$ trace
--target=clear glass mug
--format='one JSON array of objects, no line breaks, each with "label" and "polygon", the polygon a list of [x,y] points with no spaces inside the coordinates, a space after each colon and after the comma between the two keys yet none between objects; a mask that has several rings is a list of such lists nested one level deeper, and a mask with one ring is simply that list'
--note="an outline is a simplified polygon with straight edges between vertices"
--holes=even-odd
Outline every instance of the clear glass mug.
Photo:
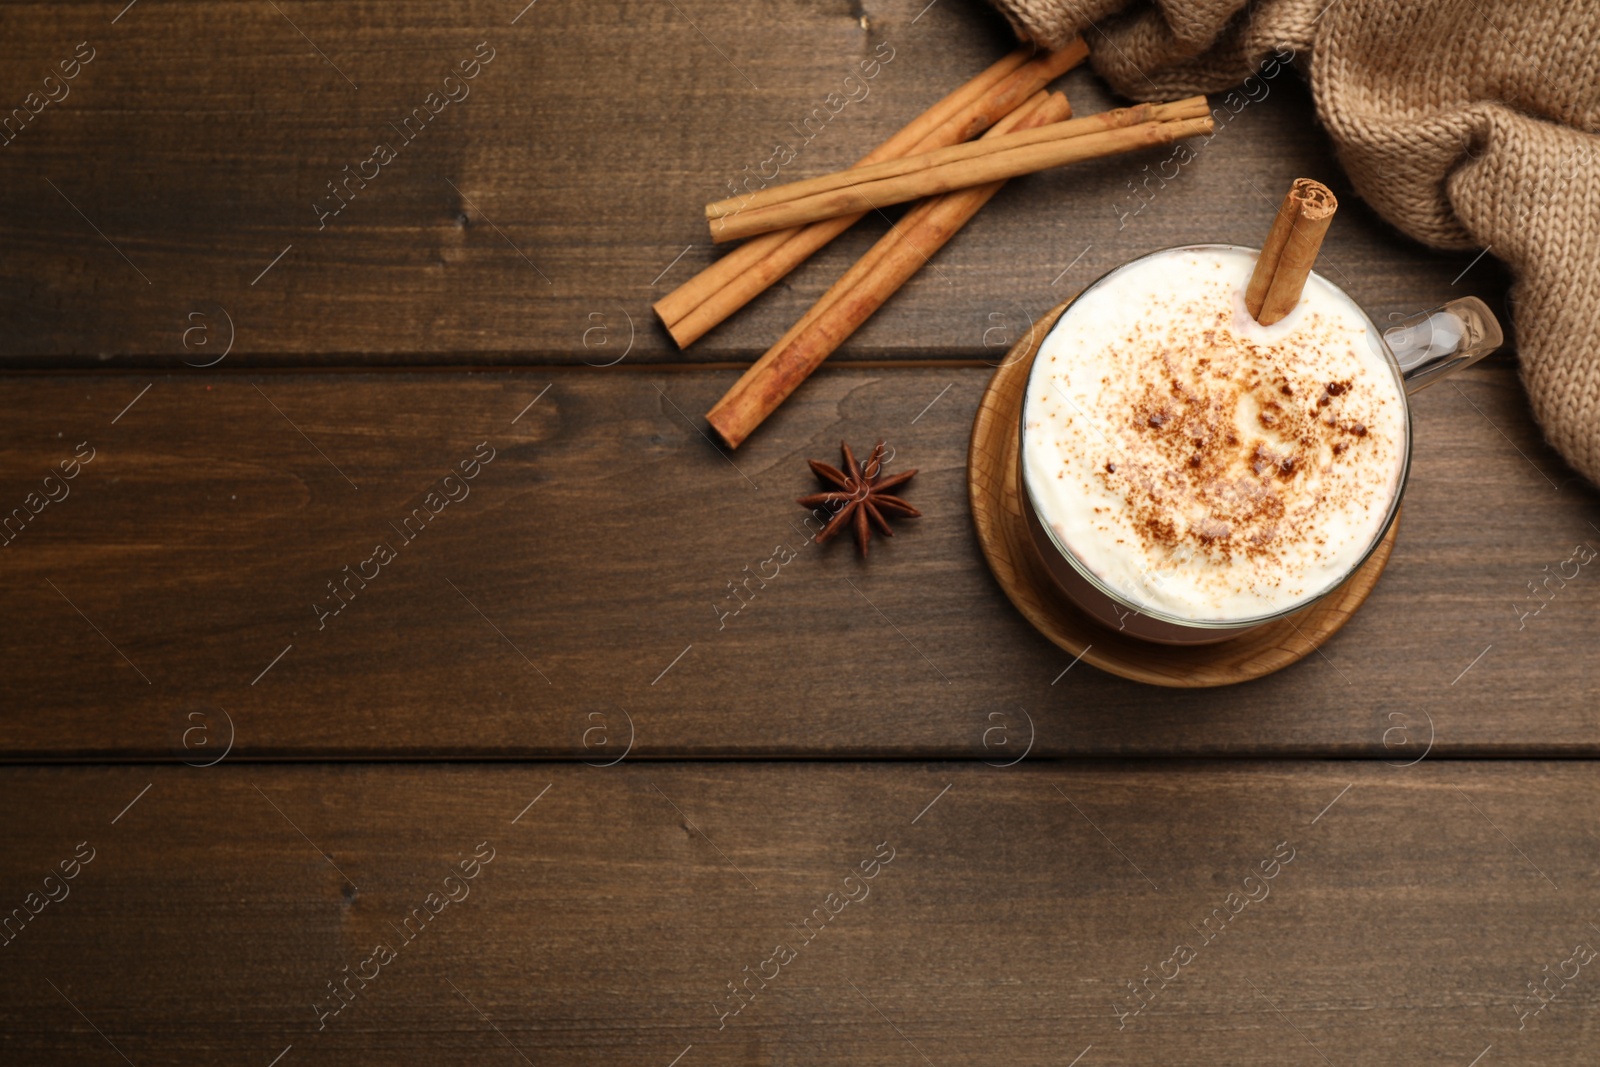
[{"label": "clear glass mug", "polygon": [[[1401,471],[1383,523],[1356,562],[1325,590],[1269,615],[1223,621],[1203,621],[1183,618],[1142,606],[1108,585],[1072,552],[1049,525],[1040,520],[1025,472],[1025,445],[1017,450],[1024,517],[1047,569],[1066,597],[1098,622],[1130,636],[1164,644],[1185,645],[1216,643],[1301,612],[1337,590],[1361,567],[1387,535],[1397,515],[1409,474],[1412,437],[1410,404],[1406,404]],[[1367,336],[1379,347],[1403,398],[1485,357],[1503,344],[1503,332],[1489,308],[1477,297],[1465,297],[1412,317],[1383,332],[1361,311],[1368,327]],[[1159,250],[1112,269],[1073,298],[1050,331],[1070,316],[1078,300],[1119,273],[1152,258],[1183,251],[1224,251],[1256,254],[1256,250],[1212,243]],[[1354,310],[1360,306],[1329,281],[1313,272],[1313,276],[1342,296]],[[1026,442],[1027,401],[1019,418],[1019,442]],[[1034,378],[1043,364],[1035,360],[1024,397],[1033,395]]]}]

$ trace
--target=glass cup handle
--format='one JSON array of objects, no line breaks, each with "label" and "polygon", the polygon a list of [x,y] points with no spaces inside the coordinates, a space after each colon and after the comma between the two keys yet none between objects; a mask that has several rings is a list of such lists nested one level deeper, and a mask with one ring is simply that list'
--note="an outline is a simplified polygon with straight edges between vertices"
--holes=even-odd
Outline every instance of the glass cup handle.
[{"label": "glass cup handle", "polygon": [[1488,306],[1479,298],[1470,296],[1451,301],[1434,310],[1415,315],[1383,333],[1384,340],[1397,359],[1407,393],[1411,394],[1475,362],[1499,348],[1505,340],[1500,325]]}]

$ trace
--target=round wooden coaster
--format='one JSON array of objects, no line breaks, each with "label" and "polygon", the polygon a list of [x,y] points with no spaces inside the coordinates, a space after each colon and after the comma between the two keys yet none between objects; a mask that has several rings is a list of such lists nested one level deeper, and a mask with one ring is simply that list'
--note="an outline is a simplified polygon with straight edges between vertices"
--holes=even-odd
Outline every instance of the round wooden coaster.
[{"label": "round wooden coaster", "polygon": [[998,367],[978,407],[968,454],[969,497],[979,542],[992,572],[1009,599],[1038,630],[1060,647],[1095,667],[1131,680],[1169,687],[1211,687],[1256,679],[1298,661],[1339,630],[1368,596],[1391,555],[1399,517],[1362,567],[1335,591],[1302,612],[1219,643],[1194,646],[1169,646],[1129,637],[1091,619],[1064,595],[1049,575],[1029,531],[1023,507],[1018,460],[1020,411],[1030,367],[1044,338],[1065,308],[1065,303],[1041,318]]}]

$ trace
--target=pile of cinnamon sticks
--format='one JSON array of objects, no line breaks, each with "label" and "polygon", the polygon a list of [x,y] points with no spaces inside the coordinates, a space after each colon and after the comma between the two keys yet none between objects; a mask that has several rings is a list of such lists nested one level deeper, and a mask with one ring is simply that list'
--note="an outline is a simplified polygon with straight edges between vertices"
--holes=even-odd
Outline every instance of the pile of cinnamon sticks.
[{"label": "pile of cinnamon sticks", "polygon": [[937,103],[849,169],[707,205],[706,213],[715,242],[749,239],[653,306],[678,345],[687,347],[869,212],[890,205],[921,199],[773,346],[751,367],[706,416],[729,447],[737,447],[810,373],[916,272],[1009,178],[1045,168],[1164,143],[1212,131],[1204,96],[1163,104],[1143,104],[1074,120],[1064,94],[1044,92],[1044,86],[1088,56],[1082,40],[1051,53],[1013,52]]}]

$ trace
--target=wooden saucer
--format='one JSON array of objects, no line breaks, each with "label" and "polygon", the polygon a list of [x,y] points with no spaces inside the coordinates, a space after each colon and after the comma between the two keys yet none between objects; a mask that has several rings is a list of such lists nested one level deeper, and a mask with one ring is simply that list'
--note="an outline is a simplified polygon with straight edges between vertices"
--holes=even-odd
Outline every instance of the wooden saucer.
[{"label": "wooden saucer", "polygon": [[1066,598],[1049,574],[1028,529],[1021,494],[1018,458],[1020,411],[1029,371],[1041,343],[1067,305],[1063,304],[1042,317],[1008,354],[988,385],[977,411],[968,456],[969,497],[978,539],[993,575],[1011,601],[1038,630],[1064,650],[1109,673],[1155,685],[1192,688],[1232,684],[1258,678],[1299,661],[1339,630],[1370,594],[1389,558],[1398,526],[1398,515],[1380,545],[1345,583],[1311,607],[1295,615],[1212,645],[1168,646],[1129,637],[1093,620]]}]

